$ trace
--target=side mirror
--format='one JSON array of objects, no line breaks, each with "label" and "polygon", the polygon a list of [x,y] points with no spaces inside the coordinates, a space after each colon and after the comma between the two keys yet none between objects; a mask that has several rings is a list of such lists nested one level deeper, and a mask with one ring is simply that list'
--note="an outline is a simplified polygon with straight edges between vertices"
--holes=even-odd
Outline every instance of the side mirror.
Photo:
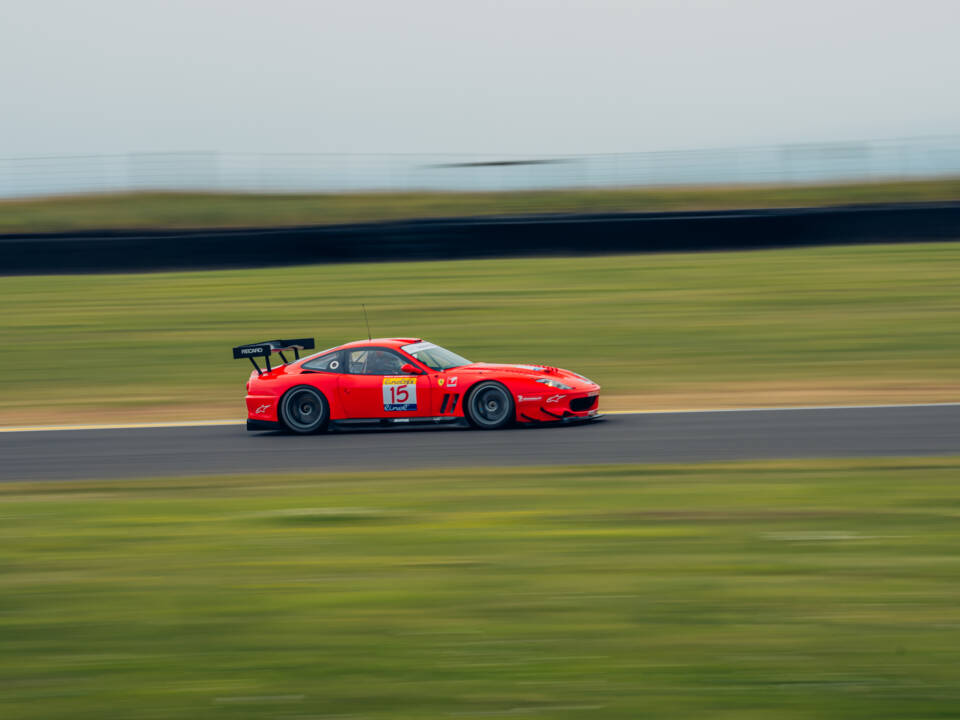
[{"label": "side mirror", "polygon": [[405,363],[401,368],[401,372],[405,374],[412,375],[419,375],[423,374],[421,370],[409,363]]}]

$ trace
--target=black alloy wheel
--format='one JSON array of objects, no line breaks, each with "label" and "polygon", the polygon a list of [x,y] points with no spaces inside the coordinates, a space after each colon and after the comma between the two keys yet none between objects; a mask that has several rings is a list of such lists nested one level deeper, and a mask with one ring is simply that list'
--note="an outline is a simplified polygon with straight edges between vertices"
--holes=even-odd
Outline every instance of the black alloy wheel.
[{"label": "black alloy wheel", "polygon": [[488,381],[480,384],[474,388],[469,397],[466,410],[467,419],[475,427],[487,430],[503,428],[514,420],[514,401],[509,391],[502,384],[492,381]]},{"label": "black alloy wheel", "polygon": [[283,426],[294,433],[305,434],[317,432],[326,428],[329,418],[329,406],[322,393],[312,387],[304,386],[297,386],[290,389],[281,400],[279,416]]}]

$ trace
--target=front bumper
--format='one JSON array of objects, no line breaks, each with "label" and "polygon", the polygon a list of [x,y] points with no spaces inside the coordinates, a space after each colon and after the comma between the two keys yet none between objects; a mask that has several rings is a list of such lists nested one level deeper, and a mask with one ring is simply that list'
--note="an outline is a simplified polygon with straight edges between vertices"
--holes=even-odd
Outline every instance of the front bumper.
[{"label": "front bumper", "polygon": [[550,417],[547,419],[538,419],[521,413],[521,424],[529,426],[552,425],[566,425],[585,424],[603,420],[607,417],[598,411],[592,411],[592,412],[580,414],[569,414],[565,416],[557,417]]},{"label": "front bumper", "polygon": [[578,415],[573,415],[560,419],[560,424],[575,424],[588,423],[603,420],[607,417],[598,411],[592,411],[592,413],[588,413],[584,416]]},{"label": "front bumper", "polygon": [[527,396],[523,394],[518,395],[517,419],[521,422],[536,423],[562,423],[589,422],[599,417],[599,388],[590,390],[541,396]]}]

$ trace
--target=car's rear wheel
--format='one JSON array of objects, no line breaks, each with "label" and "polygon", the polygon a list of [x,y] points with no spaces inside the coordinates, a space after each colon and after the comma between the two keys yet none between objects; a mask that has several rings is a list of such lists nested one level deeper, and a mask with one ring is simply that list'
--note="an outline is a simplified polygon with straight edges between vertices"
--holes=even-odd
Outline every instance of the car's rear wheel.
[{"label": "car's rear wheel", "polygon": [[479,383],[471,392],[467,402],[466,415],[469,422],[475,427],[487,430],[503,428],[514,420],[514,401],[509,391],[502,384],[492,381]]},{"label": "car's rear wheel", "polygon": [[307,386],[297,386],[290,389],[282,398],[279,410],[280,421],[284,427],[292,432],[300,434],[307,434],[316,432],[326,429],[329,419],[329,405],[324,395],[314,388]]}]

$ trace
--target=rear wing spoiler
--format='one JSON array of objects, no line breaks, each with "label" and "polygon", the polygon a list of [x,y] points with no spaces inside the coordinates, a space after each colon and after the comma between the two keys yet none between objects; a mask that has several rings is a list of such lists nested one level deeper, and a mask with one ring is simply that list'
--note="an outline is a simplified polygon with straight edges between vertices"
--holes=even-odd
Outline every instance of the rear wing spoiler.
[{"label": "rear wing spoiler", "polygon": [[233,359],[249,358],[259,376],[263,372],[254,358],[264,357],[267,373],[272,370],[270,358],[273,353],[278,353],[285,365],[288,361],[284,353],[292,350],[296,360],[300,359],[300,350],[310,350],[315,348],[314,338],[303,338],[299,339],[285,339],[268,341],[238,346],[233,348]]}]

